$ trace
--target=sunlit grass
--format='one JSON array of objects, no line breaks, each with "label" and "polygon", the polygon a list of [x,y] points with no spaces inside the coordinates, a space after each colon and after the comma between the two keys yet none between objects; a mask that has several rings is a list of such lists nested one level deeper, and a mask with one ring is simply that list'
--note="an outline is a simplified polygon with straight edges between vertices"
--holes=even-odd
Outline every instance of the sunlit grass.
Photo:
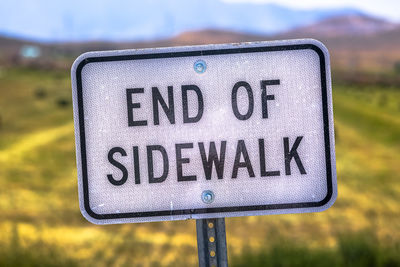
[{"label": "sunlit grass", "polygon": [[295,244],[291,241],[283,240],[274,244],[268,248],[261,249],[255,252],[251,250],[245,250],[243,254],[234,258],[232,266],[242,267],[251,266],[257,267],[280,266],[286,266],[290,267],[301,266],[324,266],[328,267],[341,266],[398,266],[400,259],[400,255],[398,252],[398,248],[381,244],[372,231],[363,231],[347,235],[343,234],[338,236],[338,244],[335,248],[331,249],[324,247],[320,247],[312,249],[306,247],[300,244]]},{"label": "sunlit grass", "polygon": [[[60,97],[70,99],[69,79],[67,75],[25,70],[9,70],[0,80],[0,205],[0,265],[29,266],[41,265],[48,266],[76,265],[93,266],[160,266],[190,266],[198,264],[194,221],[161,222],[142,224],[96,226],[89,223],[80,215],[78,204],[72,113],[71,103],[60,105],[57,101]],[[377,262],[382,260],[381,250],[399,254],[400,226],[400,118],[400,89],[334,87],[334,107],[337,136],[336,148],[339,198],[332,208],[321,213],[231,218],[226,219],[228,246],[230,260],[240,262],[241,257],[270,258],[277,254],[287,257],[304,253],[312,258],[319,257],[329,259],[338,255],[344,260],[342,235],[357,236],[359,232],[376,240],[379,246],[370,246],[370,241],[362,239],[357,246],[362,247],[364,243],[376,252]],[[36,92],[37,88],[45,88],[46,96]],[[288,248],[281,247],[282,240],[288,243]]]}]

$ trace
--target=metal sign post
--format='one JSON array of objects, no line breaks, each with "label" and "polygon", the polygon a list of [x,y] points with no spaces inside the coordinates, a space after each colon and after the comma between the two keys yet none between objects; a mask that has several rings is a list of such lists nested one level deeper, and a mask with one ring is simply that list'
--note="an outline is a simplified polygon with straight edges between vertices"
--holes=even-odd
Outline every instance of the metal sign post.
[{"label": "metal sign post", "polygon": [[227,252],[227,248],[225,226],[225,218],[213,218],[211,219],[200,219],[196,220],[197,241],[198,247],[199,267],[228,267]]}]

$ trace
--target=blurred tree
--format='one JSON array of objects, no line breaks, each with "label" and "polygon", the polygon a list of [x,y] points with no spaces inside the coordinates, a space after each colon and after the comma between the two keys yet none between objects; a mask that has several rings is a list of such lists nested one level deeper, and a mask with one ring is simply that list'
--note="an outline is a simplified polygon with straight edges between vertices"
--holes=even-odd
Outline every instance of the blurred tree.
[{"label": "blurred tree", "polygon": [[400,74],[400,61],[396,61],[398,62],[395,62],[394,67],[395,72],[398,74]]},{"label": "blurred tree", "polygon": [[35,89],[34,92],[35,97],[39,99],[45,98],[47,95],[46,89],[42,87],[39,87]]},{"label": "blurred tree", "polygon": [[56,103],[58,107],[64,108],[68,106],[69,106],[70,102],[65,98],[60,98],[56,100]]}]

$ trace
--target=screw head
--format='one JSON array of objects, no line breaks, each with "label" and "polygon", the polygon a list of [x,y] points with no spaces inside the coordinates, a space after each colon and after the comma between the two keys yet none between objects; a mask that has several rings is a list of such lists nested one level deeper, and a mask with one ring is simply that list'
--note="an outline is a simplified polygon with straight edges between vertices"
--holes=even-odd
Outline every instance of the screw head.
[{"label": "screw head", "polygon": [[206,190],[202,192],[201,197],[202,201],[207,204],[208,204],[212,203],[215,197],[214,193],[210,190]]},{"label": "screw head", "polygon": [[205,61],[203,60],[197,60],[194,64],[194,69],[197,73],[201,74],[205,72],[206,71],[207,65]]}]

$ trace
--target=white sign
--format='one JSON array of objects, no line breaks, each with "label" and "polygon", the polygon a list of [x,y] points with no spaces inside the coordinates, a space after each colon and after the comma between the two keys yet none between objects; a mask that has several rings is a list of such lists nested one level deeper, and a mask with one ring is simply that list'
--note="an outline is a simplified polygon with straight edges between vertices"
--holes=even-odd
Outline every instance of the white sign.
[{"label": "white sign", "polygon": [[85,53],[76,60],[72,68],[72,80],[80,207],[83,214],[90,222],[100,224],[207,218],[321,211],[331,206],[337,195],[330,71],[328,51],[319,41],[305,39],[284,41],[118,51]]}]

